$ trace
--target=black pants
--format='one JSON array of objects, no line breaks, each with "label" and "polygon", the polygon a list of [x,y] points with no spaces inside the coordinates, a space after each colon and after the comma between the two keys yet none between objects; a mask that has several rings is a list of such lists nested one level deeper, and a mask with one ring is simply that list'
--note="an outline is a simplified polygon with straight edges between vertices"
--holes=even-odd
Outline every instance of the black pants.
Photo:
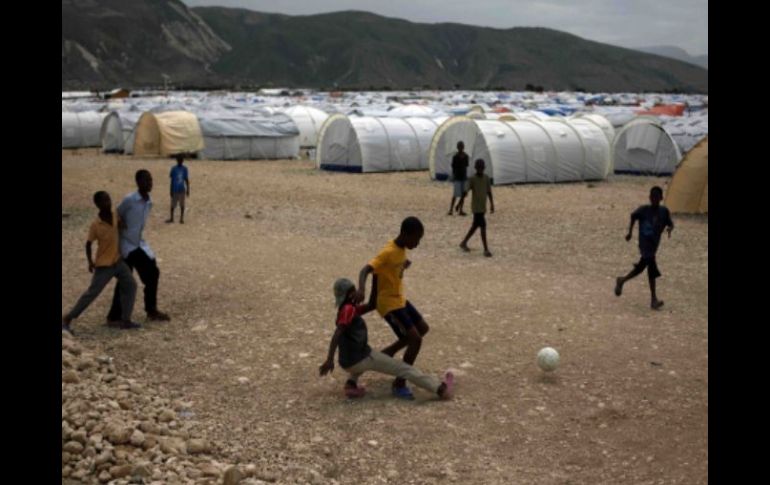
[{"label": "black pants", "polygon": [[[133,270],[135,267],[141,281],[144,285],[144,299],[145,311],[149,314],[157,311],[157,292],[160,273],[155,260],[149,258],[142,249],[138,248],[130,253],[124,261]],[[120,320],[122,312],[120,297],[120,283],[118,282],[115,286],[112,305],[107,318],[112,321]]]}]

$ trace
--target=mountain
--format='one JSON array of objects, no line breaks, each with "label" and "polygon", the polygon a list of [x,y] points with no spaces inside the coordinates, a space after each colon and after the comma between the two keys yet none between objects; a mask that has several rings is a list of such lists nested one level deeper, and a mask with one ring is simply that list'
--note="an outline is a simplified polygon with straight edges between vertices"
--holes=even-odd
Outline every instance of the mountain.
[{"label": "mountain", "polygon": [[356,11],[300,16],[260,13],[247,10],[217,7],[188,8],[177,0],[62,0],[62,89],[76,89],[162,85],[166,74],[173,86],[196,87],[270,86],[371,89],[453,88],[521,90],[537,86],[549,90],[693,92],[708,92],[708,74],[705,69],[675,60],[587,40],[569,34],[544,28],[495,29],[456,24],[423,24]]},{"label": "mountain", "polygon": [[674,46],[654,46],[650,47],[636,48],[635,50],[670,58],[675,59],[702,67],[708,70],[708,55],[692,56],[685,50]]},{"label": "mountain", "polygon": [[178,0],[62,0],[62,89],[69,89],[163,84],[165,75],[173,82],[199,83],[205,85],[222,83],[226,80],[210,69],[211,65],[230,49],[229,45],[216,35],[205,22]]}]

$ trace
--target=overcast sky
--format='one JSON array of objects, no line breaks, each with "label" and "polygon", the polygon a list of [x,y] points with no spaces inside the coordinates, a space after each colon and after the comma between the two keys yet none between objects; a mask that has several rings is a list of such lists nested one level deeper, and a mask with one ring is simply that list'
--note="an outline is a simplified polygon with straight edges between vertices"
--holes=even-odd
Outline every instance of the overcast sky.
[{"label": "overcast sky", "polygon": [[181,0],[191,6],[209,6],[214,5],[245,8],[256,11],[297,15],[306,15],[344,10],[361,10],[421,23],[453,22],[499,28],[509,28],[519,26],[538,26],[568,32],[587,39],[629,48],[668,45],[684,48],[691,55],[708,54],[708,0],[320,0]]}]

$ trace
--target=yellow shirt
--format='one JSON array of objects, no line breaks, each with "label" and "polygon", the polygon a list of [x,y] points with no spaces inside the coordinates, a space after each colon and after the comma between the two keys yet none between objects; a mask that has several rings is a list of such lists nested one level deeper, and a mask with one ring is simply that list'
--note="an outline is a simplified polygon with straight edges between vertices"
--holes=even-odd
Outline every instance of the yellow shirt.
[{"label": "yellow shirt", "polygon": [[378,313],[383,317],[388,313],[392,311],[406,306],[406,300],[403,293],[402,281],[404,269],[404,265],[407,259],[406,254],[406,248],[399,247],[394,241],[390,241],[383,248],[368,264],[374,269],[374,274],[378,276],[377,309]]},{"label": "yellow shirt", "polygon": [[93,221],[90,227],[87,240],[91,242],[98,241],[98,246],[94,263],[95,267],[106,267],[111,266],[117,263],[120,257],[118,243],[119,239],[118,232],[118,228],[119,218],[113,210],[112,217],[113,225],[109,224],[97,216],[97,220]]}]

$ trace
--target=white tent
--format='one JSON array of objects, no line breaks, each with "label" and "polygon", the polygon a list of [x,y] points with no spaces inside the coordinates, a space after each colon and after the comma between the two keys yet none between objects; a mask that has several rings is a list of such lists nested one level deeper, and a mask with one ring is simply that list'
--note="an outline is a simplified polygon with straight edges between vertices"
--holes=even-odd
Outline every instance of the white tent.
[{"label": "white tent", "polygon": [[107,114],[91,111],[87,112],[62,112],[62,148],[96,147],[100,146],[100,131],[103,120]]},{"label": "white tent", "polygon": [[486,161],[486,172],[496,185],[502,184],[536,182],[557,182],[605,179],[611,171],[610,145],[602,130],[588,120],[553,118],[541,121],[532,119],[512,121],[494,120],[476,120],[465,117],[455,117],[445,122],[434,135],[429,155],[429,164],[431,179],[446,180],[451,172],[451,159],[455,155],[457,142],[462,141],[471,160],[469,175],[473,173],[473,161],[480,158]]},{"label": "white tent", "polygon": [[124,153],[129,154],[133,153],[134,132],[137,123],[142,113],[139,111],[112,111],[104,118],[100,132],[102,151],[106,153]]},{"label": "white tent", "polygon": [[681,152],[671,135],[667,132],[657,118],[645,116],[641,116],[628,123],[615,136],[612,149],[615,173],[625,173],[659,175],[668,175],[673,173],[682,157]]},{"label": "white tent", "polygon": [[250,117],[230,116],[220,112],[213,113],[201,111],[198,115],[205,145],[201,155],[206,159],[227,160],[275,159],[284,159],[297,157],[299,150],[299,129],[288,115],[281,113],[270,115],[255,115]]},{"label": "white tent", "polygon": [[574,119],[578,118],[586,120],[601,128],[607,138],[608,143],[612,144],[615,136],[615,130],[611,122],[606,117],[599,114],[589,113],[578,113],[567,119]]},{"label": "white tent", "polygon": [[320,129],[325,120],[329,117],[329,114],[319,109],[313,107],[298,105],[283,110],[295,123],[299,131],[299,146],[302,148],[312,148],[316,147]]},{"label": "white tent", "polygon": [[319,169],[358,172],[378,172],[412,170],[424,170],[428,168],[428,151],[433,135],[445,118],[399,118],[349,117],[338,113],[328,118],[321,129],[316,155],[316,164]]}]

